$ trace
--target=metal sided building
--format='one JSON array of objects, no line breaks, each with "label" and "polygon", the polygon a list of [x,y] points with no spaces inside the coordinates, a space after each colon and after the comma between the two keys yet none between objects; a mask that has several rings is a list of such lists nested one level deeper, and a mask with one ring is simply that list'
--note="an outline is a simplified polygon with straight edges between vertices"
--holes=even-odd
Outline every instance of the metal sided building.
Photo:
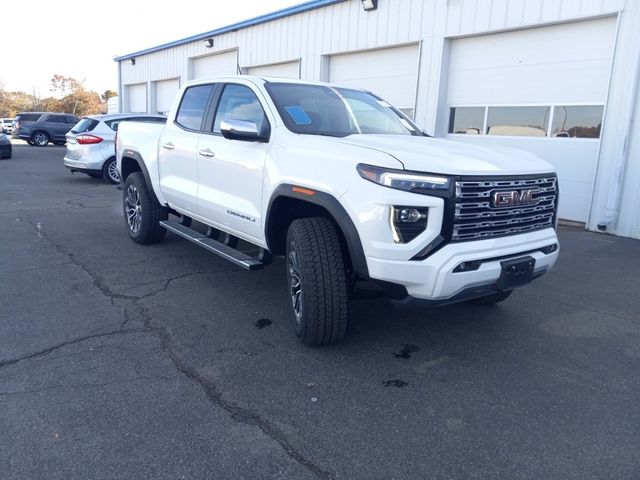
[{"label": "metal sided building", "polygon": [[403,110],[430,134],[482,145],[505,145],[529,150],[555,165],[561,182],[560,218],[585,223],[587,228],[640,239],[640,106],[638,91],[640,80],[640,0],[315,0],[222,28],[116,58],[118,65],[120,111],[129,112],[167,113],[179,86],[190,79],[240,73],[329,81],[369,89]]}]

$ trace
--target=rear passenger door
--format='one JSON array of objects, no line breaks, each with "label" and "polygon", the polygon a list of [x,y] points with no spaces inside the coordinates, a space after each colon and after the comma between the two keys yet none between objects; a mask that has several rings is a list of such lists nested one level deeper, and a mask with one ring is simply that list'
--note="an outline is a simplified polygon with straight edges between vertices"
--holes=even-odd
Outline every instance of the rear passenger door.
[{"label": "rear passenger door", "polygon": [[51,140],[55,142],[61,142],[65,141],[65,134],[74,126],[68,124],[65,116],[61,115],[49,115],[45,122],[45,126],[47,133],[51,136]]},{"label": "rear passenger door", "polygon": [[204,120],[215,85],[211,84],[195,85],[187,88],[184,92],[178,109],[174,118],[169,118],[159,140],[158,153],[160,187],[163,194],[171,206],[182,213],[189,215],[197,214],[197,195],[199,175],[197,161],[197,154],[198,140],[203,127]]}]

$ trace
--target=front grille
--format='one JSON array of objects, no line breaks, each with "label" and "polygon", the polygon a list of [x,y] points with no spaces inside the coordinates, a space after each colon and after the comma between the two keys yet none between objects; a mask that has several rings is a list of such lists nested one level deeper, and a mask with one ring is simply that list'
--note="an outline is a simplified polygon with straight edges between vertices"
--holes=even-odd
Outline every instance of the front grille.
[{"label": "front grille", "polygon": [[[553,227],[556,213],[558,192],[557,177],[551,174],[546,175],[521,177],[463,177],[456,182],[455,201],[455,211],[453,224],[452,241],[478,240],[517,234]],[[532,194],[533,204],[516,206],[498,207],[492,204],[492,193],[497,192],[515,192],[519,195],[528,190],[535,190]]]}]

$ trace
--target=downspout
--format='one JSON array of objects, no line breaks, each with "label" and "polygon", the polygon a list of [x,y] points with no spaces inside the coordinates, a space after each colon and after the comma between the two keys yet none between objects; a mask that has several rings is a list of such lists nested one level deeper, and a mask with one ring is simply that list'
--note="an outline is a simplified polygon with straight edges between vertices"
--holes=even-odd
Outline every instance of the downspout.
[{"label": "downspout", "polygon": [[122,62],[118,60],[118,113],[123,113],[123,94],[122,89],[121,72],[121,68]]}]

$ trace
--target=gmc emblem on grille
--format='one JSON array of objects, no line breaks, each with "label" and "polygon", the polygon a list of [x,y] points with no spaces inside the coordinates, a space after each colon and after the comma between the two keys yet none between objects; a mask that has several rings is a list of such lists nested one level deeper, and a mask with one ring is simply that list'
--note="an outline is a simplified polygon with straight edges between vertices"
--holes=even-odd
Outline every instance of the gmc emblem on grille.
[{"label": "gmc emblem on grille", "polygon": [[534,205],[539,203],[539,199],[532,197],[541,190],[537,187],[531,189],[507,191],[494,191],[491,195],[491,206],[494,208],[504,208],[509,207]]}]

